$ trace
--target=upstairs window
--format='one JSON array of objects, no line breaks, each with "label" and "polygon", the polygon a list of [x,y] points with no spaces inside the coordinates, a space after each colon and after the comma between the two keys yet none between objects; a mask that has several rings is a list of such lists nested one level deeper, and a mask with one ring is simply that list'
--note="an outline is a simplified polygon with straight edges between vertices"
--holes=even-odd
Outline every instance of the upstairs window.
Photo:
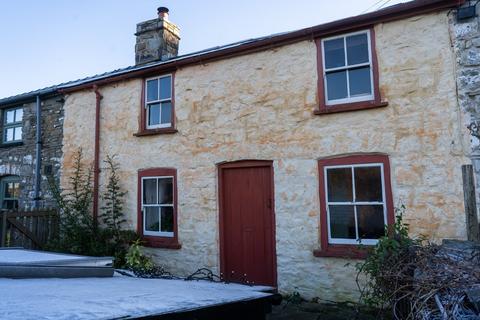
[{"label": "upstairs window", "polygon": [[3,138],[3,142],[6,143],[18,142],[22,140],[22,128],[23,112],[23,108],[4,109],[4,115],[3,113],[4,119]]},{"label": "upstairs window", "polygon": [[374,28],[370,29],[316,40],[317,47],[318,87],[319,105],[314,114],[322,114],[374,108],[388,106],[387,102],[381,101],[377,61],[375,49],[375,39]]},{"label": "upstairs window", "polygon": [[369,30],[322,40],[323,66],[324,73],[323,76],[325,80],[326,104],[331,105],[348,102],[355,102],[368,100],[372,100],[374,90],[373,81],[370,33]]},{"label": "upstairs window", "polygon": [[173,114],[172,91],[172,75],[165,75],[163,76],[146,79],[145,84],[145,98],[146,120],[146,129],[168,128],[173,127]]}]

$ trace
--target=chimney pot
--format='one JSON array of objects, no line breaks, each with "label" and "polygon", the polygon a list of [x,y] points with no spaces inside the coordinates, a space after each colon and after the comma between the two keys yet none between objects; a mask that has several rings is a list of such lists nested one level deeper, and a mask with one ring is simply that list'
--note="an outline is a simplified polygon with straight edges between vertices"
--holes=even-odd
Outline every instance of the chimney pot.
[{"label": "chimney pot", "polygon": [[166,7],[159,7],[157,10],[158,13],[158,17],[161,19],[168,20],[169,9]]}]

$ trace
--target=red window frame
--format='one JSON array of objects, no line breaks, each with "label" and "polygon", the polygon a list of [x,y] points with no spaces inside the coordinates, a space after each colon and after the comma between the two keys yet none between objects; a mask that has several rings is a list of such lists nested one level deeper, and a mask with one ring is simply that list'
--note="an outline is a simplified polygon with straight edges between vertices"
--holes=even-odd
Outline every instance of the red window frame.
[{"label": "red window frame", "polygon": [[172,96],[171,100],[172,106],[172,113],[171,126],[169,127],[163,128],[147,129],[147,123],[146,125],[147,117],[147,112],[145,107],[146,103],[145,95],[146,93],[146,81],[151,77],[146,77],[142,80],[141,99],[140,108],[139,127],[138,132],[133,135],[138,137],[161,134],[173,134],[177,132],[175,120],[176,120],[175,109],[175,72],[168,72],[156,75],[160,77],[164,75],[171,75]]},{"label": "red window frame", "polygon": [[385,203],[387,211],[387,225],[392,225],[394,222],[394,210],[391,186],[390,167],[388,155],[380,154],[364,154],[360,155],[352,155],[318,160],[319,180],[320,212],[320,249],[313,250],[314,255],[318,257],[328,257],[361,258],[365,258],[368,253],[368,247],[350,244],[330,244],[328,240],[328,225],[326,205],[326,197],[324,169],[326,166],[366,164],[375,163],[382,163],[384,172]]},{"label": "red window frame", "polygon": [[[332,105],[327,105],[326,99],[323,64],[322,43],[322,38],[315,39],[317,51],[317,69],[318,75],[317,88],[319,104],[318,105],[318,109],[314,110],[314,114],[321,115],[333,113],[376,108],[384,107],[388,105],[388,102],[381,101],[381,95],[379,85],[378,61],[376,53],[375,36],[374,27],[357,30],[351,30],[354,31],[370,30],[371,61],[373,78],[373,82],[374,98],[371,100],[356,102],[350,102]],[[350,32],[345,32],[336,35],[340,37],[344,34],[348,34]]]},{"label": "red window frame", "polygon": [[[147,169],[138,170],[138,180],[137,193],[138,197],[137,202],[137,232],[146,246],[152,247],[172,249],[181,249],[181,246],[178,241],[178,229],[177,198],[178,200],[177,191],[177,170],[174,168],[151,168]],[[173,221],[174,219],[174,236],[170,237],[145,235],[143,233],[143,223],[142,200],[142,178],[153,177],[157,177],[159,176],[173,176],[174,208]]]}]

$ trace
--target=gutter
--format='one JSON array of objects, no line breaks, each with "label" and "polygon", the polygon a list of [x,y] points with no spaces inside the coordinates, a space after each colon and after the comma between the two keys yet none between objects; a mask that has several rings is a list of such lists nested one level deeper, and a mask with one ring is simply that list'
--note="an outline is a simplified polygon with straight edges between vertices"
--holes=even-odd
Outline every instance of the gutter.
[{"label": "gutter", "polygon": [[35,175],[34,198],[34,208],[37,209],[39,208],[41,198],[40,195],[41,173],[41,150],[42,146],[41,131],[41,100],[40,95],[36,95],[36,142],[35,165]]},{"label": "gutter", "polygon": [[99,191],[99,175],[100,171],[99,162],[99,157],[100,135],[100,111],[101,101],[103,97],[99,91],[98,86],[94,85],[92,88],[94,91],[96,99],[95,120],[95,130],[94,153],[94,161],[93,192],[93,217],[95,226],[98,225],[98,213]]}]

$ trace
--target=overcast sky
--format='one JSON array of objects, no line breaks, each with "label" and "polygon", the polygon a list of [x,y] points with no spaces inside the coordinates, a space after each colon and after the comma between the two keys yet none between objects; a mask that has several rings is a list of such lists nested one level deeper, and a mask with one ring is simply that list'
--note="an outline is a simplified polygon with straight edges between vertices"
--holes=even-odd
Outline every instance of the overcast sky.
[{"label": "overcast sky", "polygon": [[342,18],[359,14],[405,1],[399,0],[268,0],[236,0],[232,1],[220,0],[165,0],[159,1],[144,0],[0,0],[0,98],[128,66],[134,64],[135,23],[155,18],[157,6],[167,6],[170,10],[170,20],[178,25],[181,33],[180,54],[188,53],[241,40],[307,27]]}]

